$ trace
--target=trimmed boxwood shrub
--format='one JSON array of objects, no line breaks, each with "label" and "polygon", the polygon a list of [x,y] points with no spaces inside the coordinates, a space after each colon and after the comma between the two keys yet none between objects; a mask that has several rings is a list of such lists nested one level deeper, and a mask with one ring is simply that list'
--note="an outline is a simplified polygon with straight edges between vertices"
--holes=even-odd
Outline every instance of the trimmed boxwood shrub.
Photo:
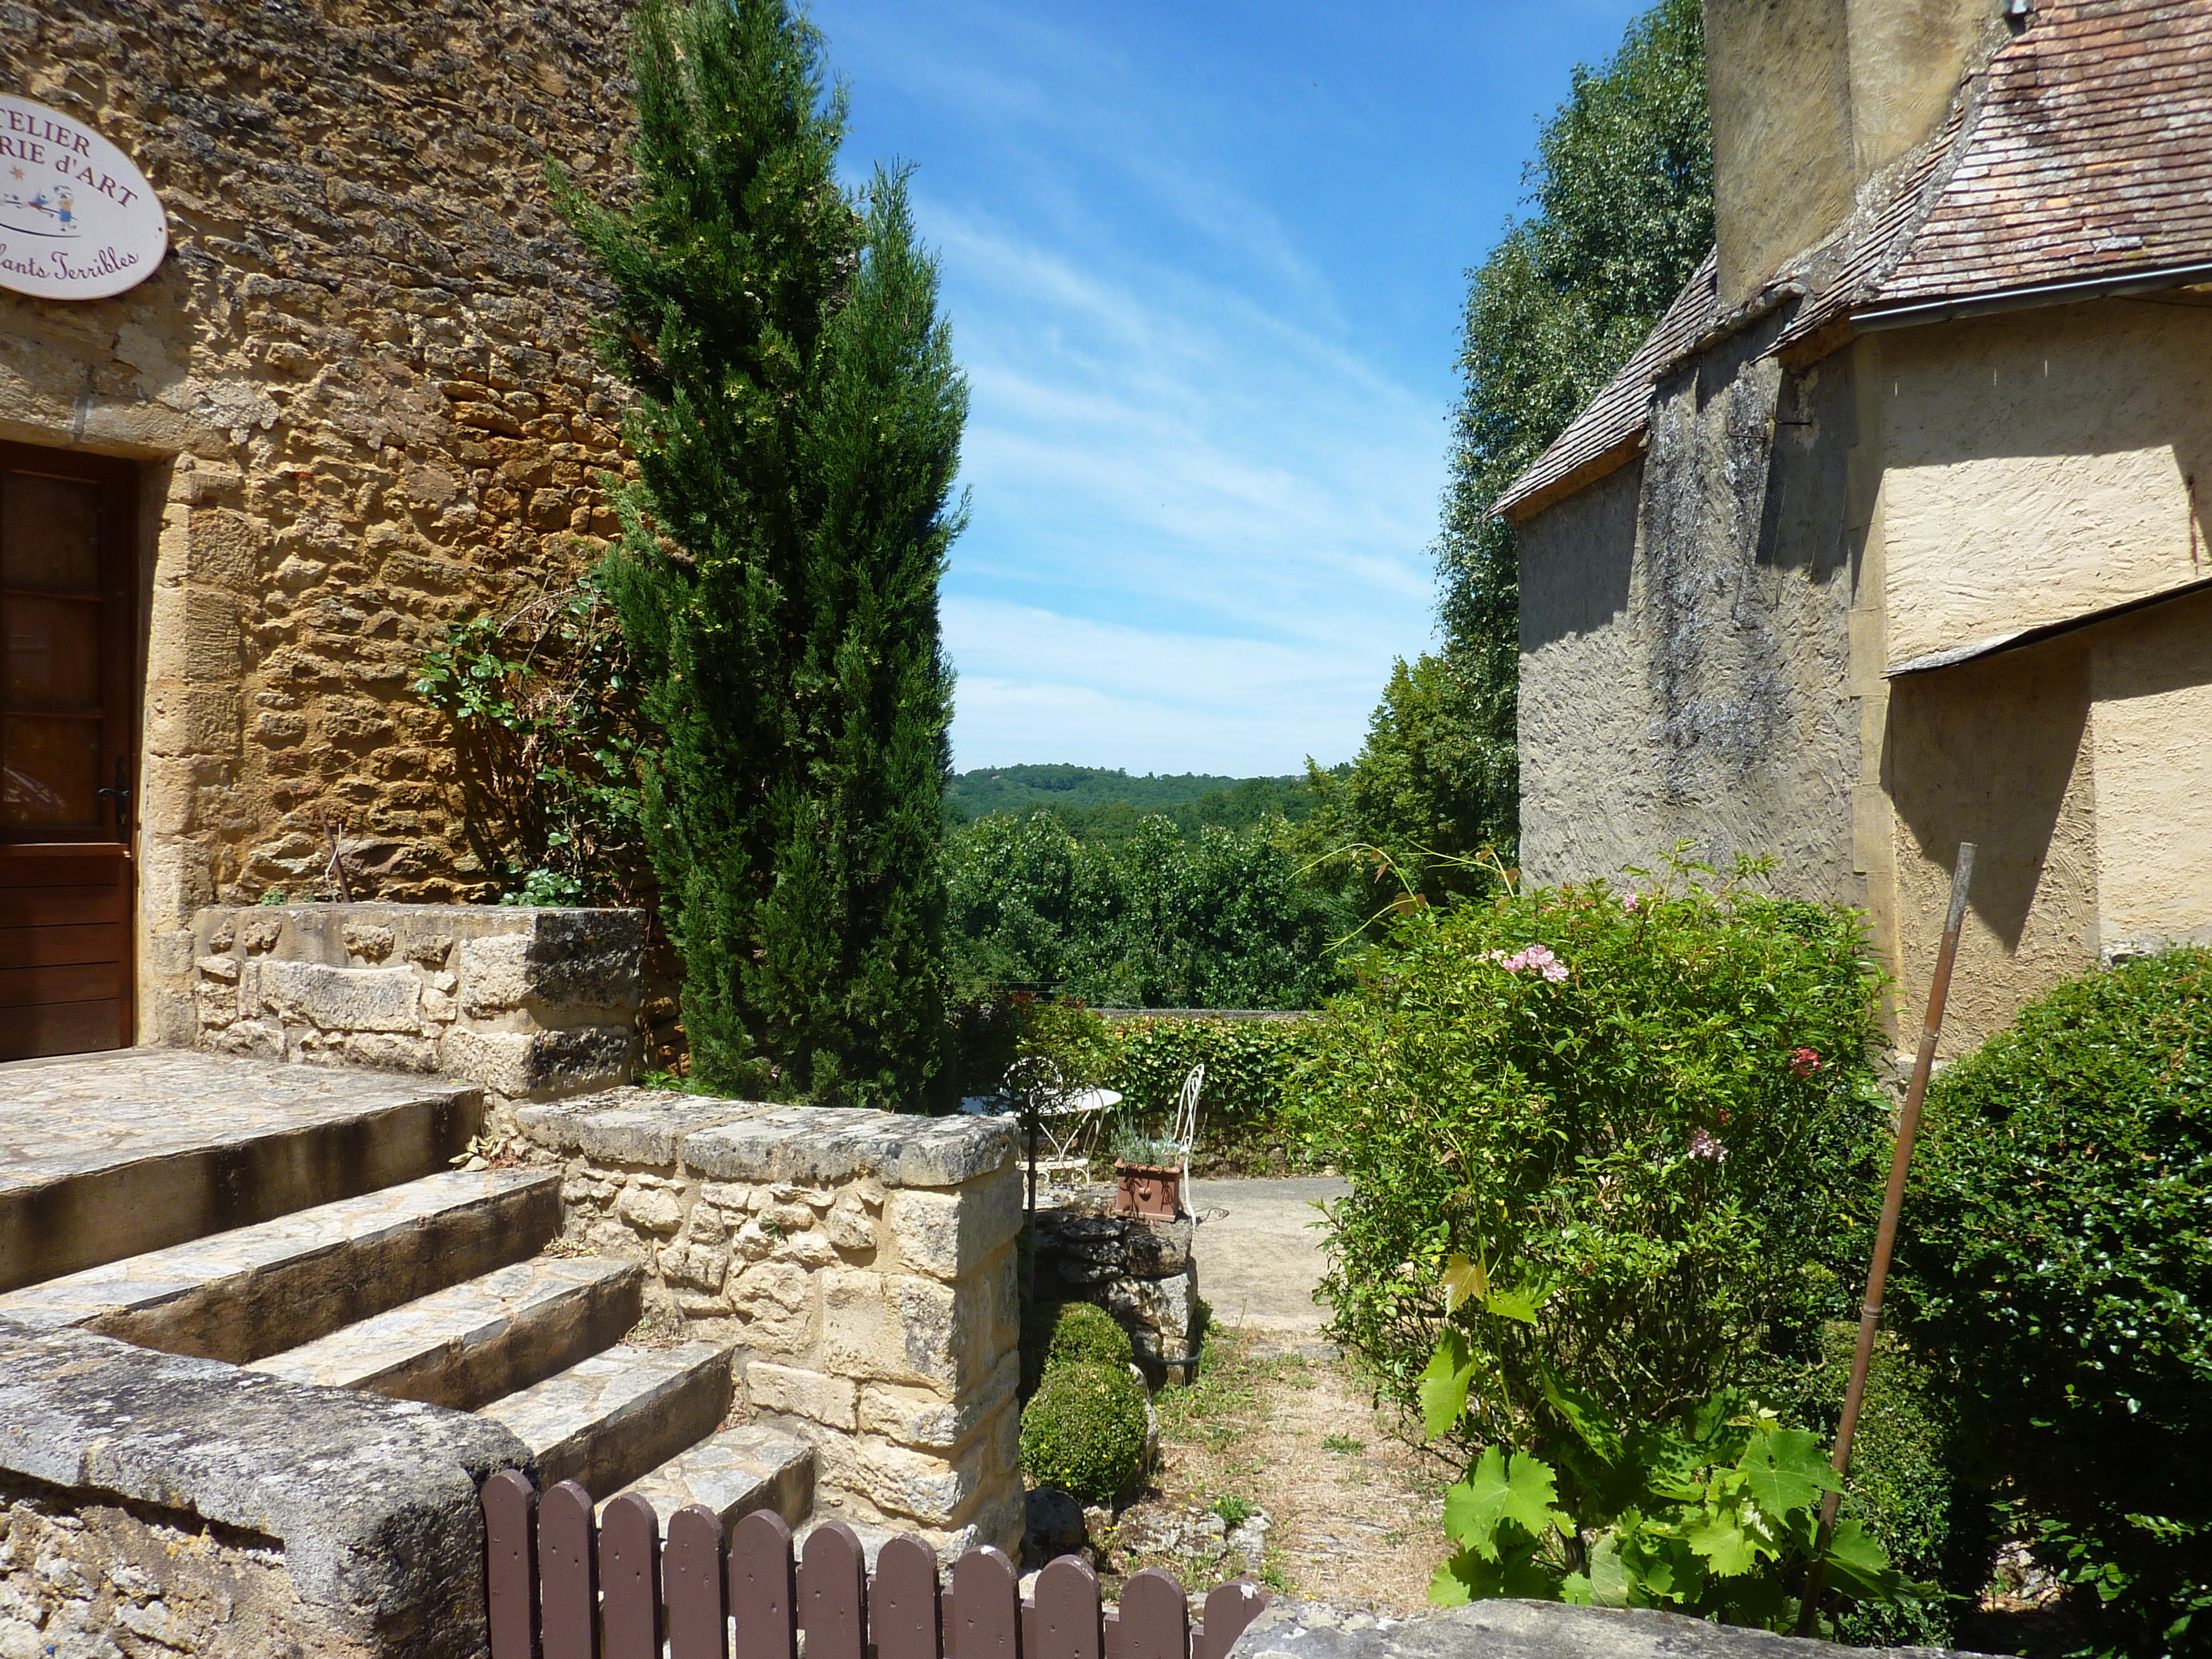
[{"label": "trimmed boxwood shrub", "polygon": [[1065,1364],[1090,1362],[1126,1365],[1133,1358],[1130,1337],[1110,1314],[1091,1304],[1075,1302],[1032,1302],[1024,1307],[1022,1338],[1021,1387],[1024,1397],[1033,1392],[1045,1373]]},{"label": "trimmed boxwood shrub", "polygon": [[2022,1010],[2012,1026],[1936,1079],[1905,1213],[1898,1298],[1918,1341],[1954,1362],[1966,1398],[1960,1415],[1982,1479],[2009,1503],[2043,1561],[2069,1585],[2071,1609],[2103,1652],[2149,1655],[2212,1652],[2212,951],[2184,948],[2069,981]]},{"label": "trimmed boxwood shrub", "polygon": [[1023,1470],[1034,1485],[1057,1486],[1092,1503],[1107,1504],[1133,1486],[1140,1473],[1147,1431],[1146,1391],[1126,1365],[1081,1361],[1050,1367],[1021,1415],[1020,1447]]},{"label": "trimmed boxwood shrub", "polygon": [[1086,1363],[1126,1365],[1133,1358],[1130,1334],[1106,1310],[1089,1303],[1062,1304],[1052,1322],[1043,1366],[1047,1373],[1070,1364]]},{"label": "trimmed boxwood shrub", "polygon": [[[1926,1600],[1845,1602],[1834,1612],[1837,1640],[1855,1647],[1955,1646],[1958,1622],[1988,1580],[1994,1551],[1987,1501],[1961,1474],[1956,1374],[1885,1331],[1877,1340],[1840,1515],[1862,1522],[1908,1580],[1934,1582],[1950,1594]],[[1753,1390],[1830,1446],[1838,1424],[1856,1346],[1856,1325],[1837,1321],[1821,1330],[1820,1362],[1796,1376],[1754,1381]]]}]

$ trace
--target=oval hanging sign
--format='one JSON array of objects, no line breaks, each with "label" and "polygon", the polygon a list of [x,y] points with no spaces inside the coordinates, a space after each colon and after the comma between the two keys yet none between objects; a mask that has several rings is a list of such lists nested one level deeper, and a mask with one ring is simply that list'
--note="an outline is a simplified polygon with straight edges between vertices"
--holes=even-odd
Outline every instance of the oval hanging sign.
[{"label": "oval hanging sign", "polygon": [[12,95],[0,94],[0,289],[49,299],[96,299],[118,294],[153,275],[167,248],[166,214],[148,181],[124,153],[75,118]]}]

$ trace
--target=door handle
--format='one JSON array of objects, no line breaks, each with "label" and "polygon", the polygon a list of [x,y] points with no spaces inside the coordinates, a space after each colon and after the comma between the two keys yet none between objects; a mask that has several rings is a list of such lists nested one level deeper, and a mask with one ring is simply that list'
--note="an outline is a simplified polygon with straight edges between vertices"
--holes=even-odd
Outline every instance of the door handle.
[{"label": "door handle", "polygon": [[115,783],[112,787],[102,788],[96,792],[98,799],[112,801],[115,809],[117,837],[118,841],[128,842],[130,831],[129,812],[131,792],[127,784],[127,762],[119,757],[115,763]]}]

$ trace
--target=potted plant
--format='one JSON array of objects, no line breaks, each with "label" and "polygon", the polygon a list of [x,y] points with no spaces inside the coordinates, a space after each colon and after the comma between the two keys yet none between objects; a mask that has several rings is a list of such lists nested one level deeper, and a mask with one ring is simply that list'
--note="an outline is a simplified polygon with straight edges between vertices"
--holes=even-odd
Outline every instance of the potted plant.
[{"label": "potted plant", "polygon": [[1174,1219],[1182,1211],[1182,1184],[1184,1150],[1179,1143],[1165,1139],[1124,1132],[1115,1134],[1113,1149],[1115,1160],[1116,1189],[1114,1213],[1149,1218]]}]

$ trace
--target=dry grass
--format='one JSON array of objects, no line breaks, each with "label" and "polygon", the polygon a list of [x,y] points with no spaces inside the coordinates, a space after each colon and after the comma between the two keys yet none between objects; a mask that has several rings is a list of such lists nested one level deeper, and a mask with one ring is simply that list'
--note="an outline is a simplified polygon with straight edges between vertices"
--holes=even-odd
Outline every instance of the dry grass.
[{"label": "dry grass", "polygon": [[[1151,1488],[1121,1516],[1109,1556],[1115,1582],[1143,1566],[1164,1566],[1195,1590],[1244,1571],[1284,1592],[1344,1607],[1404,1614],[1425,1605],[1429,1578],[1445,1550],[1440,1526],[1441,1493],[1455,1472],[1393,1437],[1344,1363],[1318,1349],[1271,1351],[1260,1334],[1217,1329],[1193,1385],[1164,1389],[1155,1398],[1161,1420],[1161,1461]],[[1235,1498],[1258,1506],[1272,1521],[1261,1560],[1150,1552],[1146,1540]]]}]

